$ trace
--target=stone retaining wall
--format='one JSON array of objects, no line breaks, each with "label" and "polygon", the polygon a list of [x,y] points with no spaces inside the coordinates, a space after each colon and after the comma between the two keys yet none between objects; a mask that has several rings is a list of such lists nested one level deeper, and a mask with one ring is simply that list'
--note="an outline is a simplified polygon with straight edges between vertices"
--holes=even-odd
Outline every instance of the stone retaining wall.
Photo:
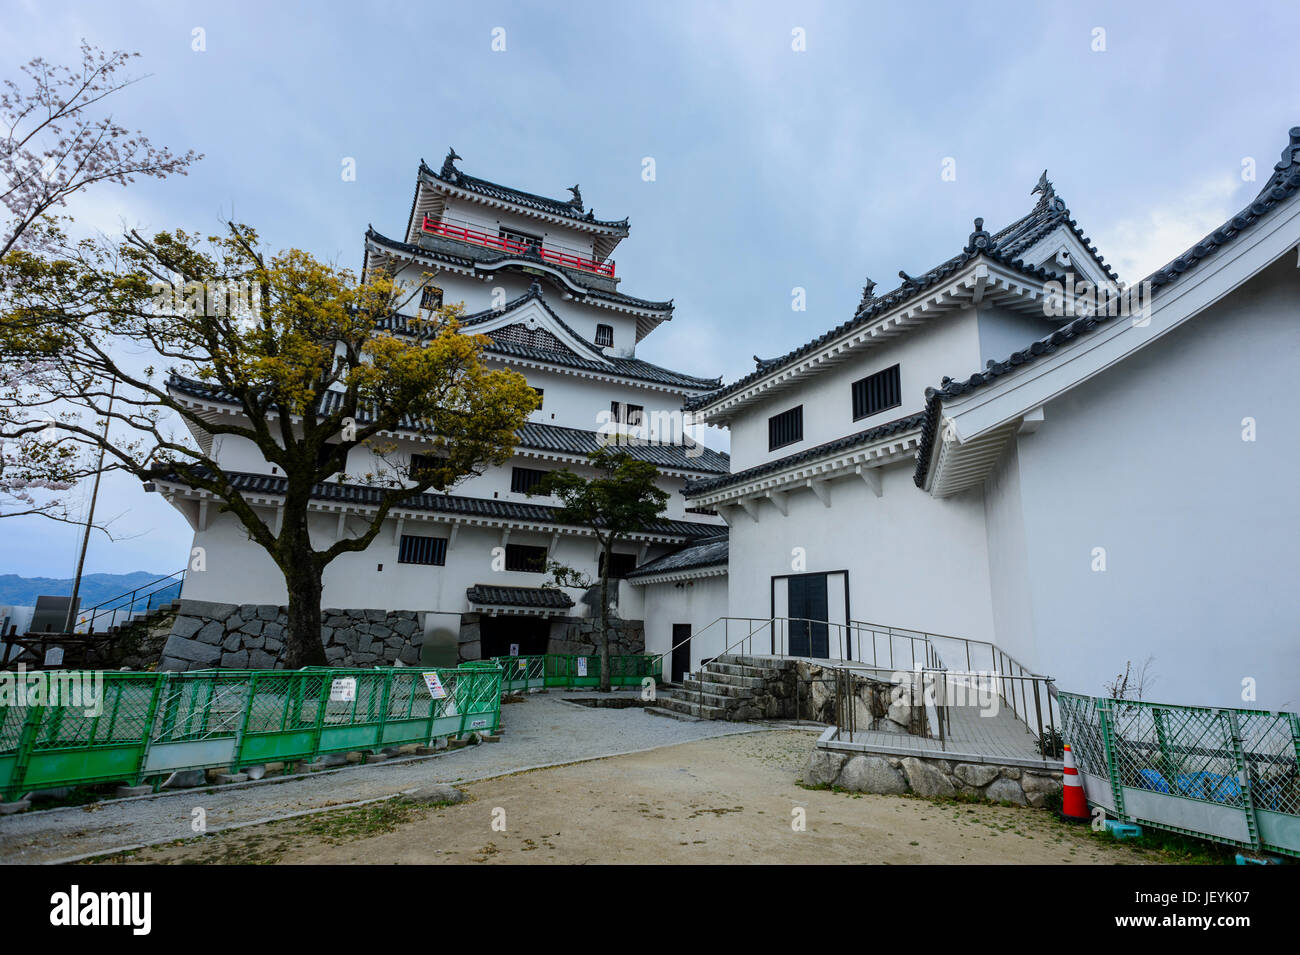
[{"label": "stone retaining wall", "polygon": [[[181,671],[214,667],[237,669],[280,669],[287,623],[287,607],[255,604],[240,605],[183,599],[159,660],[158,670]],[[322,640],[328,665],[344,667],[370,667],[378,665],[418,664],[423,640],[423,624],[417,611],[388,611],[380,609],[329,609],[322,610]]]},{"label": "stone retaining wall", "polygon": [[[558,654],[595,655],[600,651],[597,641],[598,622],[592,617],[558,617],[551,620],[546,653]],[[643,621],[612,618],[610,622],[610,655],[640,654],[645,652],[645,634]],[[478,613],[462,614],[458,642],[459,658],[461,662],[479,660],[482,654],[480,623],[482,615]]]},{"label": "stone retaining wall", "polygon": [[960,794],[1022,806],[1041,807],[1054,795],[1062,791],[1062,772],[985,763],[971,763],[928,757],[900,757],[866,754],[852,754],[818,747],[810,758],[805,782],[811,785],[827,785],[855,792],[890,794],[912,793],[930,797],[951,797]]}]

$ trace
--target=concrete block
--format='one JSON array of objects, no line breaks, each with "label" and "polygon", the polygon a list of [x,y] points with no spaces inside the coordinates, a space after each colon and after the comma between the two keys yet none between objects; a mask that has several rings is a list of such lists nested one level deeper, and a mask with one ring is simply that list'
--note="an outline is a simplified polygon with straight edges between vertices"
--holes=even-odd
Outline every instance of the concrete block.
[{"label": "concrete block", "polygon": [[14,814],[29,809],[31,804],[30,799],[22,799],[12,802],[0,803],[0,816],[9,815]]},{"label": "concrete block", "polygon": [[153,786],[146,784],[132,786],[120,785],[115,789],[115,798],[125,798],[149,795],[153,793]]},{"label": "concrete block", "polygon": [[240,773],[219,773],[215,775],[214,782],[218,784],[227,784],[240,783],[248,781],[249,777],[247,773],[238,772]]}]

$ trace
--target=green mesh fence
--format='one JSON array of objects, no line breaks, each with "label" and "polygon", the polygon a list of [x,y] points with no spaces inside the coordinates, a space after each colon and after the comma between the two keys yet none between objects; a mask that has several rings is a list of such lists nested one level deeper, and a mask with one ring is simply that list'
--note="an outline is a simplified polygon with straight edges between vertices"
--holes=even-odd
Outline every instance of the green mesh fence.
[{"label": "green mesh fence", "polygon": [[[600,655],[580,655],[548,654],[540,657],[497,657],[492,660],[507,670],[512,666],[518,668],[517,660],[528,660],[524,670],[529,674],[528,687],[539,685],[551,688],[563,688],[598,687],[600,680]],[[647,677],[662,682],[662,657],[646,654],[610,655],[610,686],[640,686]],[[540,676],[540,684],[535,682]]]},{"label": "green mesh fence", "polygon": [[[243,766],[314,759],[322,753],[375,750],[499,728],[502,669],[488,662],[465,668],[426,670],[408,668],[366,669],[310,668],[298,671],[237,671],[207,670],[176,674],[67,671],[26,675],[24,684],[0,699],[0,794],[9,801],[32,789],[116,781],[138,783],[147,777],[158,781],[176,770]],[[36,695],[29,688],[44,681],[44,691]]]},{"label": "green mesh fence", "polygon": [[1295,713],[1183,706],[1058,694],[1065,742],[1071,745],[1090,800],[1121,819],[1144,823],[1231,844],[1300,856],[1300,720]]}]

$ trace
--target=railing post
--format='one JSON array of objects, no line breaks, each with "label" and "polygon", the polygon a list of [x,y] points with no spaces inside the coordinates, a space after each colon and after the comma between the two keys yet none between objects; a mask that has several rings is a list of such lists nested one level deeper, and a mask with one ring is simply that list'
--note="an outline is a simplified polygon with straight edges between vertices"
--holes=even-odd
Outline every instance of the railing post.
[{"label": "railing post", "polygon": [[1252,849],[1259,850],[1261,841],[1255,812],[1249,768],[1245,760],[1238,716],[1235,711],[1229,710],[1226,715],[1232,752],[1237,767],[1243,810],[1246,816]]},{"label": "railing post", "polygon": [[1041,706],[1041,697],[1038,682],[1035,678],[1032,682],[1035,702],[1035,709],[1037,728],[1037,735],[1039,743],[1040,755],[1047,759],[1047,754],[1045,751],[1045,742],[1043,734],[1043,728]]},{"label": "railing post", "polygon": [[1117,755],[1115,751],[1115,739],[1111,716],[1109,699],[1096,699],[1096,705],[1101,731],[1103,745],[1116,813],[1121,822],[1126,818],[1121,781],[1118,766]]}]

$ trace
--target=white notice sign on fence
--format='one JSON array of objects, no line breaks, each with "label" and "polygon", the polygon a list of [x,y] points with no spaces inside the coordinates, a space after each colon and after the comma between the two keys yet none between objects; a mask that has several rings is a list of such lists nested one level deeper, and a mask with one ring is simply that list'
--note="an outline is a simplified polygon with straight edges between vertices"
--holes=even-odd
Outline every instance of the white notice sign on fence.
[{"label": "white notice sign on fence", "polygon": [[439,675],[436,671],[426,671],[422,675],[432,699],[442,699],[446,697],[446,691],[441,683]]},{"label": "white notice sign on fence", "polygon": [[587,658],[580,656],[577,659],[577,677],[586,677],[588,674]]},{"label": "white notice sign on fence", "polygon": [[337,678],[332,680],[330,694],[330,702],[353,702],[356,698],[356,678]]}]

